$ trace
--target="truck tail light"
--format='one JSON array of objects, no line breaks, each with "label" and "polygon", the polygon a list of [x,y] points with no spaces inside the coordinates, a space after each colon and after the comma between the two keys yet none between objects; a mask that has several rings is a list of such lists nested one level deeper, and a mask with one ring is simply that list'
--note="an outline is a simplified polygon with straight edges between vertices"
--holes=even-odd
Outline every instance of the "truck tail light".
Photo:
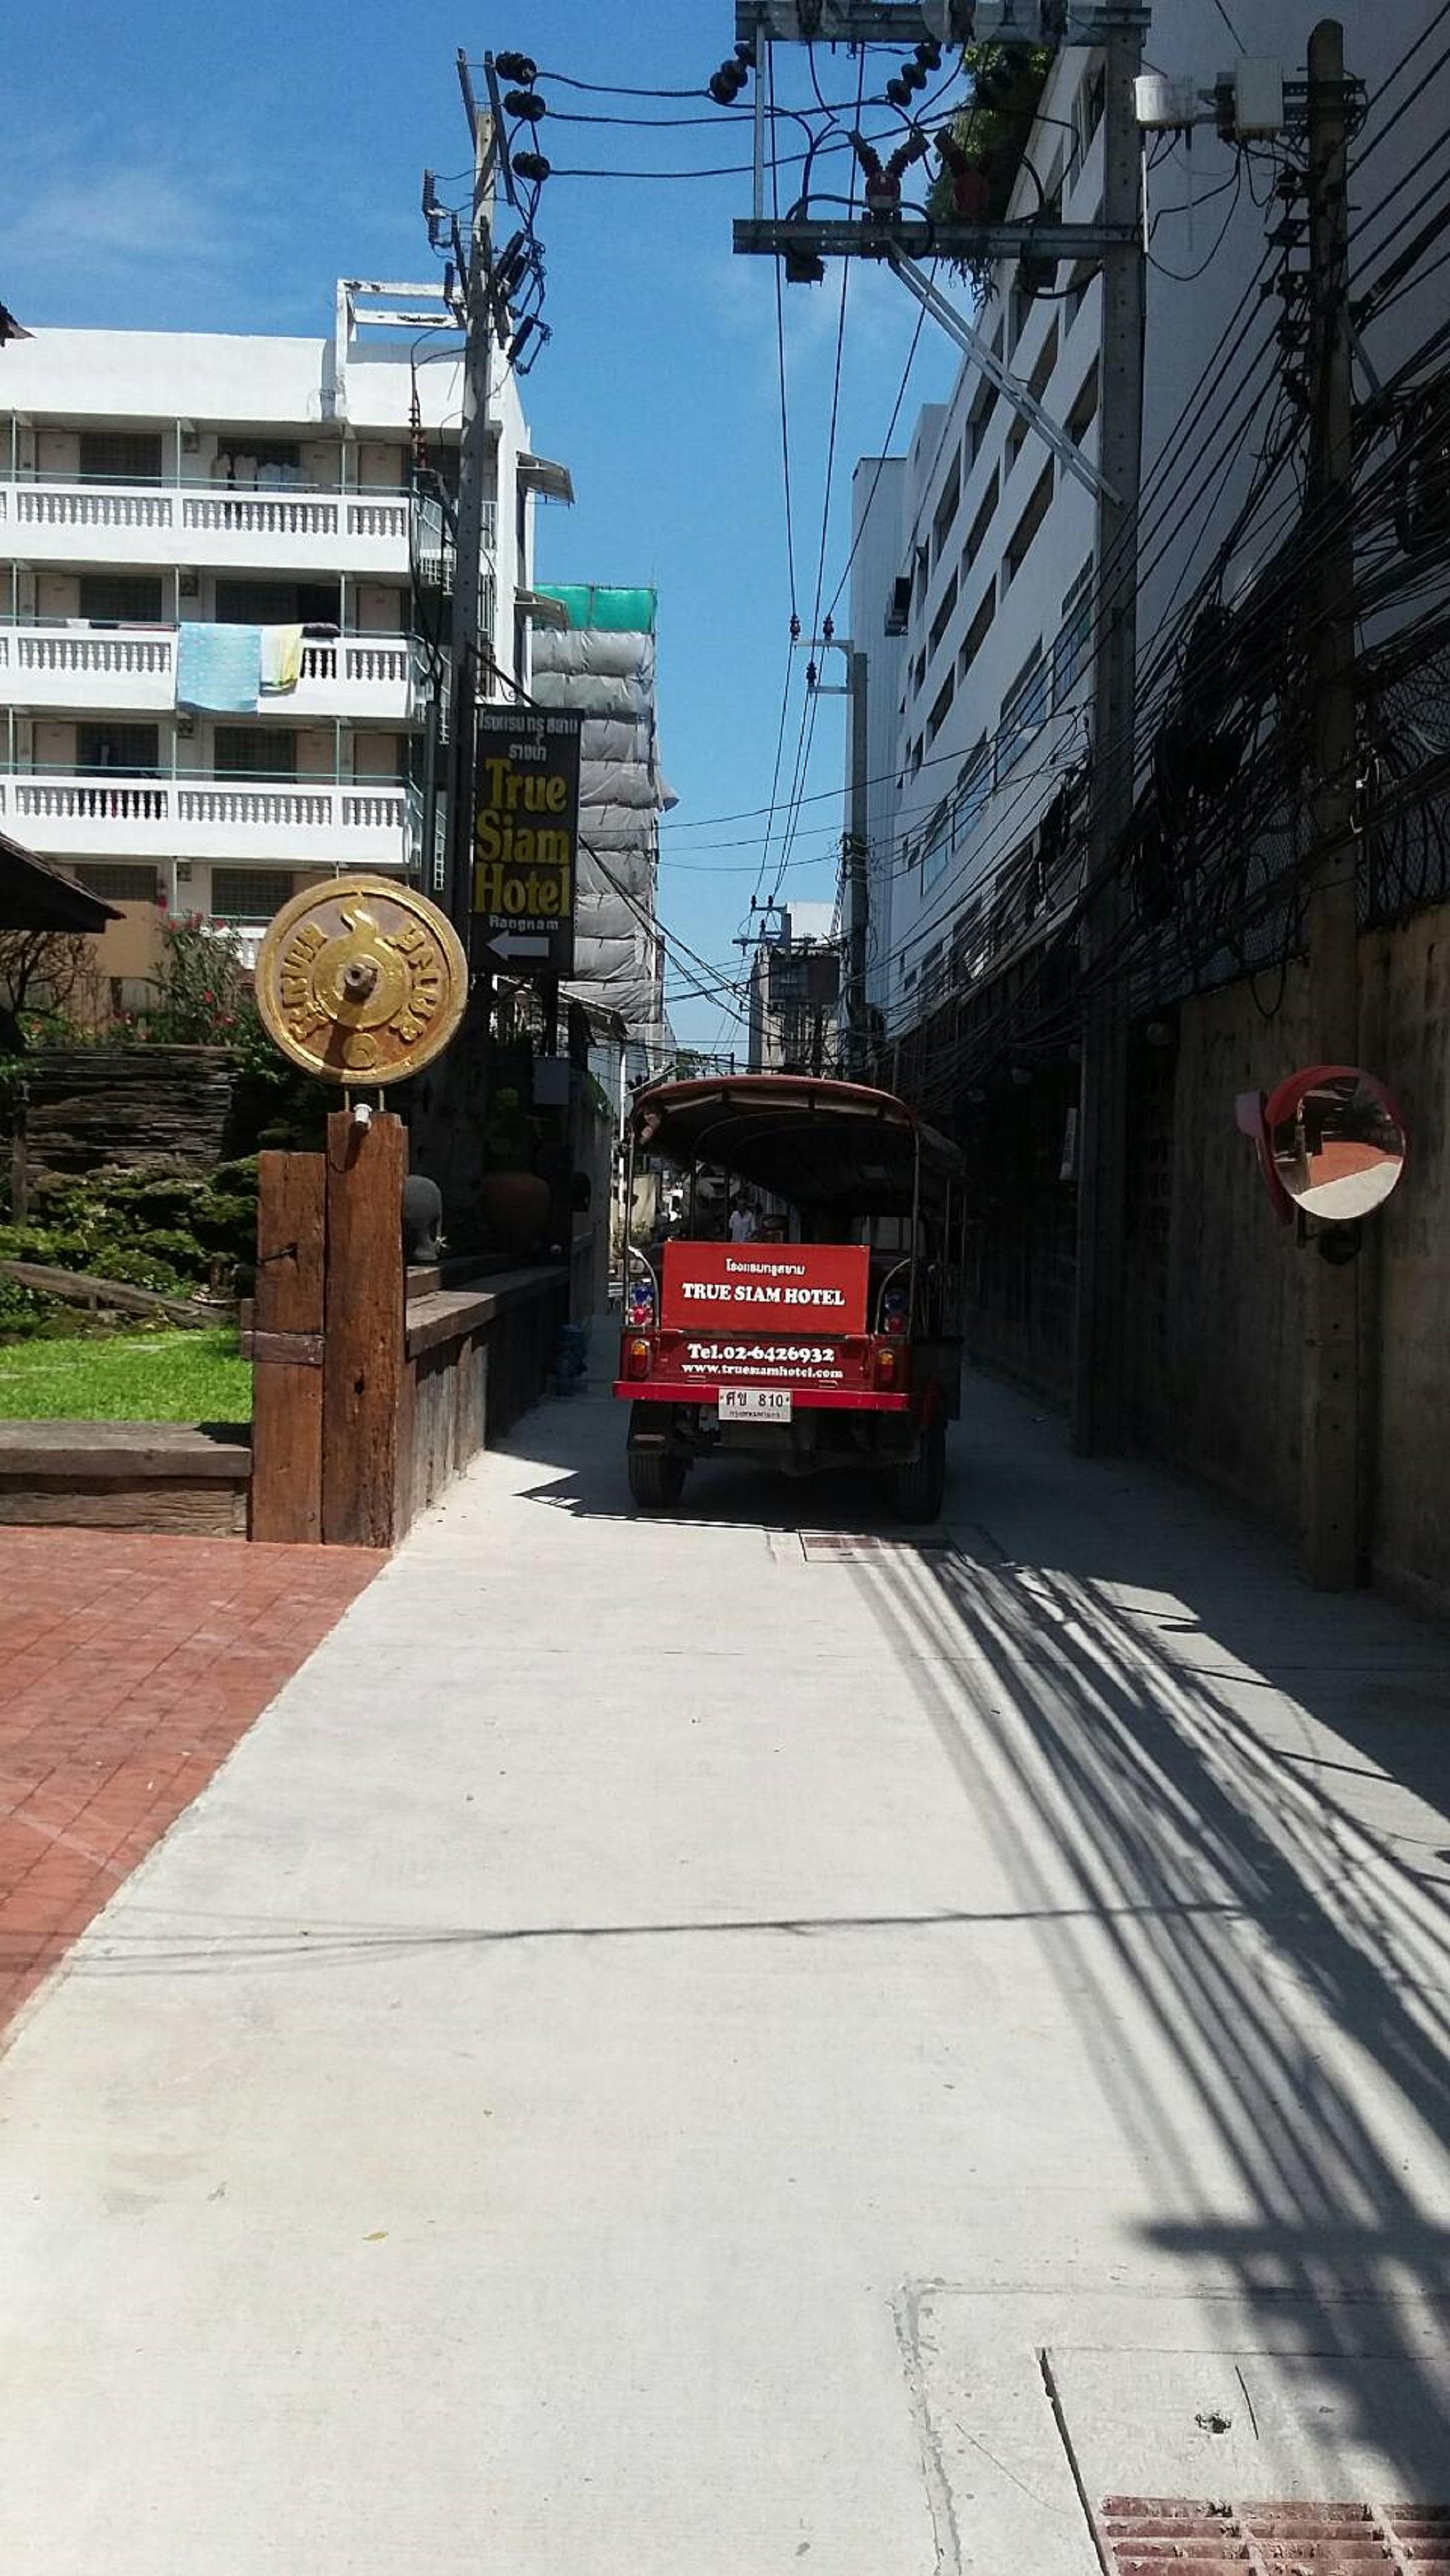
[{"label": "truck tail light", "polygon": [[877,1346],[875,1353],[873,1373],[875,1387],[882,1392],[898,1390],[904,1379],[903,1352],[892,1346]]},{"label": "truck tail light", "polygon": [[643,1380],[649,1376],[652,1362],[652,1345],[647,1338],[636,1336],[627,1341],[625,1375],[631,1380]]}]

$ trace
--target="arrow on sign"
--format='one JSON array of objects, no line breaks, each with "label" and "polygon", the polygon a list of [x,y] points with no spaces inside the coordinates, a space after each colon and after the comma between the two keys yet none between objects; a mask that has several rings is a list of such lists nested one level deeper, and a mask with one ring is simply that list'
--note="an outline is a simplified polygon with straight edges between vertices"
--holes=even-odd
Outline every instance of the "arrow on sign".
[{"label": "arrow on sign", "polygon": [[547,936],[520,935],[510,931],[488,940],[486,944],[491,950],[506,959],[514,957],[545,957],[549,954],[550,942]]}]

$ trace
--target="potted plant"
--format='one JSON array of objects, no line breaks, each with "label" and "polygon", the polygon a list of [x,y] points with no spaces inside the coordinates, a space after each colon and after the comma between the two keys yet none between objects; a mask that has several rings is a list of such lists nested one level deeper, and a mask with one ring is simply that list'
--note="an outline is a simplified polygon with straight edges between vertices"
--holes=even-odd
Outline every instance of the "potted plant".
[{"label": "potted plant", "polygon": [[502,1086],[491,1095],[483,1130],[484,1175],[479,1192],[490,1243],[501,1251],[523,1254],[534,1249],[546,1232],[552,1203],[548,1183],[531,1167],[538,1130],[517,1089]]}]

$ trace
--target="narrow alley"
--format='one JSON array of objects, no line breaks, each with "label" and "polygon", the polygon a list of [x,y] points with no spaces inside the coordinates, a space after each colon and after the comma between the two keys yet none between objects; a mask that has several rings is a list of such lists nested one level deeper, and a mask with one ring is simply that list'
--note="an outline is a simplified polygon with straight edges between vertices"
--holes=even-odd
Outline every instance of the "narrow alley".
[{"label": "narrow alley", "polygon": [[1315,1597],[1257,1533],[1148,1469],[1072,1461],[1056,1421],[1002,1388],[974,1383],[955,1442],[944,1525],[910,1543],[861,1526],[865,1489],[701,1470],[682,1518],[642,1521],[626,1505],[620,1412],[599,1390],[545,1407],[472,1467],[344,1616],[14,2024],[0,2073],[0,2251],[13,2321],[0,2405],[0,2558],[47,2576],[672,2576],[1089,2574],[1101,2564],[1086,2516],[1110,2496],[1450,2498],[1444,2315],[1450,2283],[1446,2036],[1450,1645],[1373,1597]]}]

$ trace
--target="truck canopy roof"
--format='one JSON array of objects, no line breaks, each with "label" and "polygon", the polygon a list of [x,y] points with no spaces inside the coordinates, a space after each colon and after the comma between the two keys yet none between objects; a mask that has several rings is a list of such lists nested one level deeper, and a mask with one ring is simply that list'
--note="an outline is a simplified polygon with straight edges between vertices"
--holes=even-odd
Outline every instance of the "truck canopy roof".
[{"label": "truck canopy roof", "polygon": [[630,1121],[637,1146],[684,1164],[706,1162],[797,1206],[824,1206],[863,1214],[909,1212],[913,1197],[919,1152],[923,1189],[932,1196],[963,1167],[956,1147],[918,1119],[904,1100],[868,1085],[801,1076],[749,1074],[658,1084],[637,1095]]}]

